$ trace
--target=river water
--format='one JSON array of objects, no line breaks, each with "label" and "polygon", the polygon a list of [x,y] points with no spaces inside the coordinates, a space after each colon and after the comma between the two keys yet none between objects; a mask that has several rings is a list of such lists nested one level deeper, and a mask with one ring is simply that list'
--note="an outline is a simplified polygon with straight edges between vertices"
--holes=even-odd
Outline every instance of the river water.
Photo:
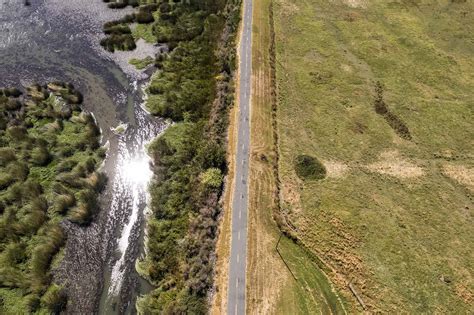
[{"label": "river water", "polygon": [[[72,82],[84,95],[84,108],[95,115],[103,136],[102,140],[109,148],[103,168],[109,179],[106,189],[100,196],[100,208],[93,223],[83,228],[65,221],[63,225],[68,235],[63,262],[55,272],[55,280],[65,285],[69,298],[67,312],[87,314],[95,313],[108,314],[134,313],[135,297],[150,290],[150,285],[135,272],[135,262],[143,251],[144,212],[147,202],[147,185],[152,175],[149,158],[145,152],[145,145],[165,129],[166,125],[162,120],[150,116],[142,109],[143,89],[149,75],[135,70],[126,61],[133,56],[140,58],[157,53],[162,48],[140,42],[135,52],[105,53],[99,45],[103,23],[123,16],[127,10],[109,10],[102,0],[30,0],[31,6],[25,6],[23,0],[0,0],[0,86],[26,86],[34,82],[45,83],[54,80]],[[121,133],[113,132],[112,129],[121,124],[127,128]]]}]

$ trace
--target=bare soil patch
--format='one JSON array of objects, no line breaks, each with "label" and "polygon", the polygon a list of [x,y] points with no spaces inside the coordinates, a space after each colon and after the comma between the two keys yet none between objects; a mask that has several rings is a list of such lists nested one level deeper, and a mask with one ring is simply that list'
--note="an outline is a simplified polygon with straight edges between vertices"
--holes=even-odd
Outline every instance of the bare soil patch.
[{"label": "bare soil patch", "polygon": [[474,191],[474,168],[463,165],[444,164],[443,167],[443,174],[455,180],[459,183],[467,187],[469,190]]},{"label": "bare soil patch", "polygon": [[331,160],[327,161],[322,162],[326,168],[327,172],[327,177],[330,178],[341,178],[345,176],[350,170],[350,166],[345,163],[337,161]]},{"label": "bare soil patch", "polygon": [[347,5],[354,8],[365,8],[367,6],[367,2],[364,0],[344,0],[343,2]]},{"label": "bare soil patch", "polygon": [[415,178],[423,176],[425,172],[422,167],[421,167],[402,157],[397,150],[391,150],[380,153],[380,161],[369,165],[366,167],[371,171],[376,172],[382,174],[388,175],[402,179]]}]

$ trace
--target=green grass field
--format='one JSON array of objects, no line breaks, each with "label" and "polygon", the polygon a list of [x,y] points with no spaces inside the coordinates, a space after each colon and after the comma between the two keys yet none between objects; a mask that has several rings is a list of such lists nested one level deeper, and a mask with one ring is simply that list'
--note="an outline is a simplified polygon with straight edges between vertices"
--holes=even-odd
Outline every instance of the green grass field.
[{"label": "green grass field", "polygon": [[[347,286],[351,283],[370,311],[422,313],[472,313],[474,309],[474,225],[473,219],[474,163],[474,130],[472,121],[474,104],[474,1],[465,1],[299,0],[275,0],[274,7],[277,59],[278,126],[283,206],[298,238],[333,270],[328,274],[334,283],[356,307],[357,303]],[[294,162],[298,155],[310,155],[323,162],[327,170],[327,177],[322,180],[300,180],[294,169]],[[376,111],[375,105],[377,98],[382,101],[389,114]],[[400,132],[400,124],[405,127],[404,133]]]}]

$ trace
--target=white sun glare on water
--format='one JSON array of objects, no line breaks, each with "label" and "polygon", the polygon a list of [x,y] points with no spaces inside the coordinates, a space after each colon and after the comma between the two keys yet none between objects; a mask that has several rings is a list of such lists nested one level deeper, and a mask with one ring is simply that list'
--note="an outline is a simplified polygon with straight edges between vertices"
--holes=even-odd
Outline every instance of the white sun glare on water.
[{"label": "white sun glare on water", "polygon": [[118,245],[121,255],[120,259],[116,263],[113,268],[111,277],[113,282],[109,288],[109,295],[117,295],[120,288],[123,277],[125,262],[125,256],[129,243],[129,239],[133,228],[139,217],[139,206],[143,199],[147,197],[147,185],[152,177],[153,173],[150,167],[150,158],[145,155],[127,157],[120,166],[120,173],[124,183],[131,194],[131,198],[130,202],[131,212],[129,219],[122,231],[121,236],[118,241]]},{"label": "white sun glare on water", "polygon": [[136,158],[132,158],[124,162],[123,169],[122,169],[125,180],[127,180],[132,184],[145,186],[149,181],[152,175],[152,171],[151,171],[149,163],[150,159],[146,157],[140,157]]}]

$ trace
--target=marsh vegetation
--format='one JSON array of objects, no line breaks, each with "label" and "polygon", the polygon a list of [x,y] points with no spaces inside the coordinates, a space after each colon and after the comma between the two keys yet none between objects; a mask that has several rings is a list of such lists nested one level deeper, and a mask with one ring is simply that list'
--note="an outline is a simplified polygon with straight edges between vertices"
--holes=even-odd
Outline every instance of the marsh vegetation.
[{"label": "marsh vegetation", "polygon": [[53,270],[61,259],[66,236],[61,226],[62,220],[68,220],[77,224],[88,224],[96,211],[96,196],[105,184],[105,176],[96,170],[106,153],[99,145],[99,130],[92,115],[81,110],[82,96],[72,85],[59,82],[54,82],[47,85],[35,85],[28,87],[24,93],[14,88],[0,89],[0,268],[0,313],[7,314],[30,313],[58,313],[66,306],[67,298],[61,285],[53,282]]}]

